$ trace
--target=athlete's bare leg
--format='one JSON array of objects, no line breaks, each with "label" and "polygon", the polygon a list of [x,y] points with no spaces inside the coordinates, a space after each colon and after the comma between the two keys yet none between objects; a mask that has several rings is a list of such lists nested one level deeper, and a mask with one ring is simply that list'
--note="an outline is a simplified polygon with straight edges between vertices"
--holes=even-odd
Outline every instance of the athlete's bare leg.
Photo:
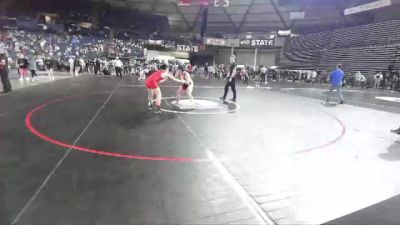
[{"label": "athlete's bare leg", "polygon": [[152,89],[147,89],[148,93],[148,105],[150,109],[153,105],[153,95],[154,97]]},{"label": "athlete's bare leg", "polygon": [[192,95],[193,89],[193,84],[191,85],[187,88],[186,93],[190,100],[192,106],[195,106],[194,101],[194,99]]},{"label": "athlete's bare leg", "polygon": [[179,87],[179,89],[177,91],[177,95],[176,100],[178,104],[180,100],[183,92],[184,92],[182,88],[183,87]]},{"label": "athlete's bare leg", "polygon": [[156,110],[159,111],[160,111],[161,102],[162,98],[162,94],[160,89],[158,86],[157,88],[152,90],[156,98]]}]

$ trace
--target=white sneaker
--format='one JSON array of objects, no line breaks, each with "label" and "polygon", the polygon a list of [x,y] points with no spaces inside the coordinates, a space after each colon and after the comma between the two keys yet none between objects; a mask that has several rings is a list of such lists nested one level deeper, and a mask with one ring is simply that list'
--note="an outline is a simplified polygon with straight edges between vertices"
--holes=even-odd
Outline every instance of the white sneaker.
[{"label": "white sneaker", "polygon": [[24,80],[21,76],[19,79],[20,82],[23,82]]},{"label": "white sneaker", "polygon": [[30,78],[29,77],[25,77],[25,81],[29,82],[30,80]]}]

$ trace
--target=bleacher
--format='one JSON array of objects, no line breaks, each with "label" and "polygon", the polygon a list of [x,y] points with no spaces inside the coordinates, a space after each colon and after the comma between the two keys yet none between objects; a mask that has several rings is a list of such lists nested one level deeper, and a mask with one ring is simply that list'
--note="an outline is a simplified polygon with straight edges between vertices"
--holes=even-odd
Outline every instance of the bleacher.
[{"label": "bleacher", "polygon": [[284,68],[292,69],[311,70],[315,69],[318,64],[320,54],[320,50],[305,50],[303,51],[284,51],[280,56],[280,66]]},{"label": "bleacher", "polygon": [[301,36],[289,38],[282,53],[280,55],[279,62],[279,66],[283,68],[298,69],[312,69],[319,68],[325,70],[332,70],[338,63],[342,63],[346,73],[351,73],[357,71],[361,71],[367,74],[373,73],[377,71],[386,71],[389,65],[393,64],[394,57],[400,48],[400,20],[384,22],[347,28],[337,29],[330,32],[324,32],[309,34]]},{"label": "bleacher", "polygon": [[330,37],[332,36],[332,32],[330,31],[325,31],[327,32],[314,33],[295,37],[291,38],[286,46],[289,49],[297,50],[299,51],[303,50],[322,49],[328,46],[329,45]]},{"label": "bleacher", "polygon": [[364,74],[373,74],[377,71],[386,71],[388,67],[392,62],[393,58],[392,56],[396,54],[397,49],[400,45],[400,43],[398,44],[362,47],[344,48],[330,49],[323,53],[319,64],[320,68],[334,68],[338,62],[343,64],[345,71],[349,73],[353,73],[360,70]]},{"label": "bleacher", "polygon": [[400,20],[394,20],[385,22],[372,24],[353,27],[334,30],[332,40],[330,44],[330,48],[337,48],[352,47],[363,46],[382,45],[386,45],[396,43],[400,43]]}]

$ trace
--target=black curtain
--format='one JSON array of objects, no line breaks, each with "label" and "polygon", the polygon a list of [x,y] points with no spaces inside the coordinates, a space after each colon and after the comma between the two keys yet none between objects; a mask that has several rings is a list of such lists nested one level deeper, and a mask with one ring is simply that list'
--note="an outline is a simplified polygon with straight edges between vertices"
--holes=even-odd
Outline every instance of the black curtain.
[{"label": "black curtain", "polygon": [[208,8],[205,8],[203,12],[202,22],[201,27],[201,31],[200,33],[201,37],[204,37],[206,32],[207,32],[208,15]]}]

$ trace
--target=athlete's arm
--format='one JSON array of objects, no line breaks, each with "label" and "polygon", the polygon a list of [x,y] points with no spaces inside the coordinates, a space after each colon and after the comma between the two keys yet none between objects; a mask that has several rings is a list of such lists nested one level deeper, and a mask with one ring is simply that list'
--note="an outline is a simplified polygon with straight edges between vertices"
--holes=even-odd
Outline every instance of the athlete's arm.
[{"label": "athlete's arm", "polygon": [[186,81],[179,79],[175,78],[174,76],[167,72],[163,73],[162,75],[165,80],[168,79],[170,79],[175,81],[179,83],[186,83]]}]

